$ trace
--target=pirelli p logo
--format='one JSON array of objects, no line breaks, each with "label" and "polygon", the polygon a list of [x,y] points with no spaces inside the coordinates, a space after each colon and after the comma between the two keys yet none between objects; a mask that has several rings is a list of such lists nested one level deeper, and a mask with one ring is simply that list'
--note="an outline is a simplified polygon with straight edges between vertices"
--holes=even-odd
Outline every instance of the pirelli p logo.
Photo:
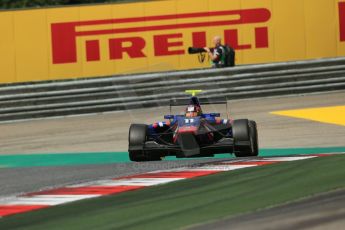
[{"label": "pirelli p logo", "polygon": [[[85,47],[86,61],[100,61],[101,57],[100,52],[100,39],[96,39],[104,35],[112,37],[107,40],[109,55],[109,60],[113,60],[122,59],[125,53],[131,58],[142,58],[146,57],[145,48],[148,42],[153,42],[153,56],[184,55],[187,44],[184,39],[184,30],[189,29],[193,29],[191,42],[193,46],[200,47],[206,46],[207,40],[206,36],[207,28],[216,27],[220,27],[224,28],[224,37],[225,43],[230,44],[236,49],[266,48],[269,47],[268,28],[266,24],[271,18],[270,10],[263,8],[251,9],[204,12],[178,14],[128,18],[56,23],[51,24],[53,64],[61,64],[74,63],[78,62],[77,47],[77,40],[80,36],[84,38],[83,49]],[[253,24],[253,28],[254,40],[249,44],[240,44],[238,30],[235,26],[244,24]],[[140,35],[147,32],[151,32],[150,41],[146,40],[149,38]]]}]

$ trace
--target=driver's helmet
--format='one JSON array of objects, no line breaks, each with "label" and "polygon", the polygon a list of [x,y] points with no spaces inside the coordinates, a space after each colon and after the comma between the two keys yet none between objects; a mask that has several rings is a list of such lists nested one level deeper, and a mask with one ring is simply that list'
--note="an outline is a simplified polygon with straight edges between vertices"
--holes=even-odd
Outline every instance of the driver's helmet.
[{"label": "driver's helmet", "polygon": [[200,116],[201,116],[202,112],[200,106],[194,105],[188,105],[186,109],[186,111],[185,116],[189,118]]}]

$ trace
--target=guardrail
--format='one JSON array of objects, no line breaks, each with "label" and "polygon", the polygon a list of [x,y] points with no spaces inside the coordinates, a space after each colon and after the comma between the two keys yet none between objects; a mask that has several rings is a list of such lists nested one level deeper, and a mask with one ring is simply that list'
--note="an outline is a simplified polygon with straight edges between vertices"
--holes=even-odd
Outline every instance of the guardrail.
[{"label": "guardrail", "polygon": [[304,93],[345,89],[345,57],[304,61],[242,66],[231,68],[183,71],[163,73],[115,76],[111,77],[36,83],[0,86],[0,121],[4,121],[79,114],[93,113],[129,109],[165,105],[172,98],[185,97],[184,89],[203,89],[208,97],[226,96],[229,100],[234,99]]}]

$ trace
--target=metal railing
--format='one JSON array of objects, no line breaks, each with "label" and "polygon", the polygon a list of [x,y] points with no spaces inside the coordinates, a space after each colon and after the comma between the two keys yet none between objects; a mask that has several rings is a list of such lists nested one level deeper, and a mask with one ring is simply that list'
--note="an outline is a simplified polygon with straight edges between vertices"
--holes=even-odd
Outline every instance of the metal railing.
[{"label": "metal railing", "polygon": [[203,89],[209,98],[223,96],[230,100],[235,99],[292,94],[303,94],[313,92],[337,90],[345,89],[345,58],[330,58],[306,61],[240,66],[232,68],[182,71],[161,73],[114,76],[103,78],[98,78],[13,85],[0,86],[0,121],[39,118],[43,117],[104,112],[165,105],[172,98],[185,97],[184,90],[189,89]]}]

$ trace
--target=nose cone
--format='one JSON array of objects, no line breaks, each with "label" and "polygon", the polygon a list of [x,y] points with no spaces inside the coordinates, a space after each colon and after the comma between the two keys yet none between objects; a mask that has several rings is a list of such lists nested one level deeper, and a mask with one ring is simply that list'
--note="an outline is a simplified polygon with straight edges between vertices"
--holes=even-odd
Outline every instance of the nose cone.
[{"label": "nose cone", "polygon": [[196,133],[198,130],[200,126],[200,117],[189,118],[185,117],[180,117],[178,120],[178,133]]},{"label": "nose cone", "polygon": [[185,127],[181,127],[178,129],[178,133],[193,133],[195,134],[197,132],[198,128],[194,126],[183,126]]},{"label": "nose cone", "polygon": [[185,132],[178,134],[177,142],[181,148],[182,151],[185,157],[189,157],[200,154],[200,147],[196,140],[195,135],[191,133]]}]

